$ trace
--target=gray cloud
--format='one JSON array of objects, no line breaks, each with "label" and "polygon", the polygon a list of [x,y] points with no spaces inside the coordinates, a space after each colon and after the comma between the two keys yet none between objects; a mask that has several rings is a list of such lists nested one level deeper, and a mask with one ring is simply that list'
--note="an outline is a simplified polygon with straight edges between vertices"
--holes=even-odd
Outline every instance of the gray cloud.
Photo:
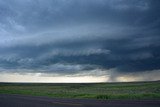
[{"label": "gray cloud", "polygon": [[160,44],[160,15],[159,0],[152,1],[152,0],[101,0],[89,0],[87,1],[83,0],[79,1],[69,0],[49,0],[45,1],[41,0],[37,0],[33,1],[29,0],[24,1],[18,0],[6,0],[4,1],[0,0],[0,65],[1,71],[18,71],[18,69],[24,69],[20,72],[40,72],[70,74],[82,72],[86,72],[86,74],[92,70],[97,69],[105,70],[112,69],[116,69],[119,73],[139,72],[159,70],[160,68],[160,50],[159,52]]}]

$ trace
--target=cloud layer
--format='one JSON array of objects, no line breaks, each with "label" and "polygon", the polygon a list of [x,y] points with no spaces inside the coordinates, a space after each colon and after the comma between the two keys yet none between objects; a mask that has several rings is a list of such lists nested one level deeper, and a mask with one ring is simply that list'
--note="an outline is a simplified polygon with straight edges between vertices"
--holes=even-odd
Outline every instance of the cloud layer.
[{"label": "cloud layer", "polygon": [[77,1],[73,0],[27,0],[23,1],[19,0],[0,0],[0,68],[0,72],[37,73],[54,73],[63,75],[82,74],[87,74],[94,70],[107,70],[116,69],[117,74],[132,73],[139,73],[147,71],[148,72],[160,69],[160,15],[160,1],[158,0],[107,0],[81,0]]}]

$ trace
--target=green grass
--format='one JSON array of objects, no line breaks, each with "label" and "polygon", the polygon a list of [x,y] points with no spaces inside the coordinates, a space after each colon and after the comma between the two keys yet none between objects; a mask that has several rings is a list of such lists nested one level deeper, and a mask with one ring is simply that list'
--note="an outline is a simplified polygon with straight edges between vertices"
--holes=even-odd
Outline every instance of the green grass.
[{"label": "green grass", "polygon": [[44,96],[60,98],[81,98],[100,99],[144,99],[160,99],[160,81],[155,81],[157,82],[143,82],[123,83],[105,83],[85,84],[62,84],[38,83],[23,83],[25,84],[19,83],[0,83],[0,94],[18,94],[27,95],[40,96]]}]

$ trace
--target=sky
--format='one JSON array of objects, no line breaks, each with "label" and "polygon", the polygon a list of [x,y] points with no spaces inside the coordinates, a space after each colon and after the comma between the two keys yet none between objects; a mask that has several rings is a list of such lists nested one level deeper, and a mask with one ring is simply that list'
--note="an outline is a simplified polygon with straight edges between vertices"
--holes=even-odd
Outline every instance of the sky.
[{"label": "sky", "polygon": [[54,82],[58,83],[65,82],[116,82],[141,81],[151,81],[160,80],[160,5],[160,0],[0,0],[0,82]]}]

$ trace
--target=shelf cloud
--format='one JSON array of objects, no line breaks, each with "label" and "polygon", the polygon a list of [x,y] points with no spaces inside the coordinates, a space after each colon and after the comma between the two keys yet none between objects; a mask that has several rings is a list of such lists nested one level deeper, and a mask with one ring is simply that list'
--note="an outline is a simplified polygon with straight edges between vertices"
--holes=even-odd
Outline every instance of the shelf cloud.
[{"label": "shelf cloud", "polygon": [[[159,71],[160,69],[160,15],[160,1],[158,0],[105,0],[81,0],[77,1],[73,0],[27,0],[23,1],[19,0],[0,0],[0,74],[9,73],[17,73],[25,75],[27,73],[44,73],[47,75],[58,75],[62,76],[71,75],[73,77],[77,75],[85,76],[85,75],[97,77],[102,76],[107,78],[102,81],[118,81],[117,78],[127,75],[131,78],[143,74],[147,76],[140,79],[133,78],[136,80],[155,80],[154,75],[156,74],[160,77]],[[98,74],[103,71],[102,75]],[[156,80],[160,79],[156,76]]]}]

